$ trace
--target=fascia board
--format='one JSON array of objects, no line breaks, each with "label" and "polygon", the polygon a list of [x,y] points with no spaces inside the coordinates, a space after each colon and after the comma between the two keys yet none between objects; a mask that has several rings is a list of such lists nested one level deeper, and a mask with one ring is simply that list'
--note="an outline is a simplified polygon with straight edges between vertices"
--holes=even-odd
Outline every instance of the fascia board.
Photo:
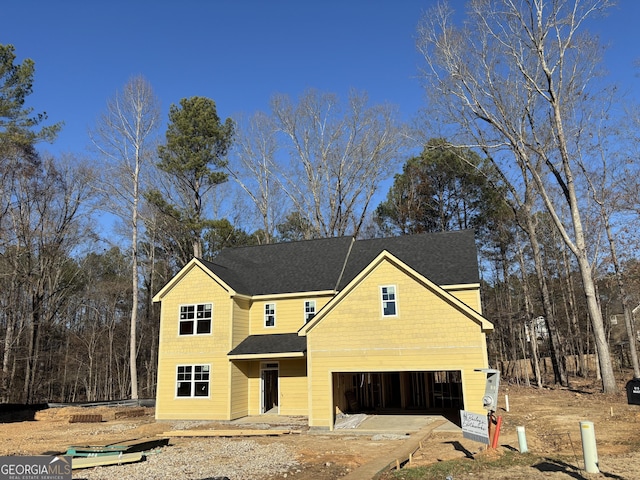
[{"label": "fascia board", "polygon": [[297,292],[274,294],[266,294],[254,295],[249,298],[256,301],[271,300],[277,300],[299,298],[310,298],[335,295],[337,291],[331,290],[327,290],[323,291],[311,291]]},{"label": "fascia board", "polygon": [[229,360],[257,360],[266,359],[289,358],[298,358],[305,357],[305,352],[284,352],[286,353],[256,354],[248,354],[232,355],[228,355]]}]

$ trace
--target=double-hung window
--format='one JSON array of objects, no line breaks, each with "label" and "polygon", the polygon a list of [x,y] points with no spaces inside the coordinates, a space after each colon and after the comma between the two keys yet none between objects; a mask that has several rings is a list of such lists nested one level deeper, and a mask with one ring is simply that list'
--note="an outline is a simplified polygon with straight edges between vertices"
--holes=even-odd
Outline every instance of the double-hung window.
[{"label": "double-hung window", "polygon": [[264,317],[264,327],[275,327],[276,315],[275,305],[276,304],[272,303],[265,304]]},{"label": "double-hung window", "polygon": [[397,309],[396,286],[381,286],[380,289],[381,293],[382,307],[383,316],[393,316],[397,315]]},{"label": "double-hung window", "polygon": [[210,383],[210,365],[179,365],[177,368],[177,388],[176,392],[177,397],[209,397]]},{"label": "double-hung window", "polygon": [[305,323],[309,321],[315,316],[316,310],[316,304],[315,300],[309,300],[304,302],[304,315]]},{"label": "double-hung window", "polygon": [[179,335],[192,335],[209,334],[211,333],[212,311],[212,303],[203,303],[205,304],[184,305],[180,306]]}]

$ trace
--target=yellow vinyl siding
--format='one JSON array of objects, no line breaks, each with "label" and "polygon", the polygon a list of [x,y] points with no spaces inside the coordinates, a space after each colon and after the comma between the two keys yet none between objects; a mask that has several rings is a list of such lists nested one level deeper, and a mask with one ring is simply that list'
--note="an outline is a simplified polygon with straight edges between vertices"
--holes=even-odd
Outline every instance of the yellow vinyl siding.
[{"label": "yellow vinyl siding", "polygon": [[280,378],[279,384],[280,392],[280,408],[279,413],[282,415],[290,415],[295,416],[308,415],[308,386],[306,372],[307,368],[306,363],[306,358],[299,359],[285,360],[280,362],[279,374]]},{"label": "yellow vinyl siding", "polygon": [[260,369],[260,361],[256,361],[254,362],[248,362],[248,386],[249,384],[248,407],[249,415],[260,415],[261,400]]},{"label": "yellow vinyl siding", "polygon": [[232,340],[231,344],[231,348],[235,347],[239,344],[249,335],[250,327],[250,313],[251,303],[248,299],[242,298],[234,298],[233,303],[232,318],[229,319],[229,326],[231,330],[231,336]]},{"label": "yellow vinyl siding", "polygon": [[479,313],[482,313],[480,302],[479,286],[474,288],[464,289],[454,289],[450,290],[445,288],[446,291]]},{"label": "yellow vinyl siding", "polygon": [[[308,415],[306,364],[306,357],[297,359],[279,359],[267,361],[263,363],[278,363],[279,413],[283,415],[304,416]],[[261,406],[261,361],[238,361],[238,365],[247,365],[243,369],[247,376],[248,382],[248,415],[259,415]]]},{"label": "yellow vinyl siding", "polygon": [[[483,374],[473,374],[473,368],[486,368],[486,347],[480,326],[457,308],[445,296],[440,295],[387,261],[383,261],[355,286],[308,334],[310,426],[331,427],[333,421],[332,372],[381,372],[421,370],[459,370],[463,373],[465,408],[482,413],[480,382],[484,388]],[[396,285],[397,316],[383,318],[380,291],[382,285]]]},{"label": "yellow vinyl siding", "polygon": [[[230,332],[229,325],[232,303],[227,292],[198,266],[194,266],[162,298],[158,371],[158,381],[156,407],[156,419],[229,419],[229,363],[226,356],[230,348]],[[176,398],[176,373],[178,365],[206,365],[211,365],[210,378],[209,398]],[[207,303],[213,303],[212,326],[212,335],[178,335],[180,305]]]},{"label": "yellow vinyl siding", "polygon": [[[236,364],[230,363],[230,388],[228,392],[230,408],[230,418],[233,419],[249,415],[249,383],[248,379],[249,371],[249,365],[245,363],[240,363]],[[234,348],[248,336],[249,328],[249,320],[251,303],[249,299],[243,298],[233,298],[232,318],[228,322],[232,340],[230,349]]]},{"label": "yellow vinyl siding", "polygon": [[250,366],[245,362],[239,362],[237,363],[231,363],[230,367],[231,371],[231,387],[229,392],[231,408],[230,419],[234,419],[246,416],[250,414],[249,403],[249,383],[248,379],[250,372]]},{"label": "yellow vinyl siding", "polygon": [[[293,298],[281,297],[260,299],[253,302],[251,309],[251,330],[250,334],[254,335],[269,334],[293,333],[299,330],[305,323],[305,317],[304,302],[310,300],[315,300],[316,304],[316,313],[332,298],[328,296],[315,296],[311,295],[307,297],[297,296]],[[276,315],[275,327],[265,327],[264,313],[265,311],[265,304],[275,304],[276,308],[275,317]]]}]

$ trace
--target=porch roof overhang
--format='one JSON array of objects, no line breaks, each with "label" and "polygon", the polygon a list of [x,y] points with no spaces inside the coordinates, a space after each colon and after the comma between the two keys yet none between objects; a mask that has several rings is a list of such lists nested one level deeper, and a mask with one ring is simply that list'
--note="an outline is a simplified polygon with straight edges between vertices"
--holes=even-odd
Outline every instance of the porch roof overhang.
[{"label": "porch roof overhang", "polygon": [[302,337],[295,333],[288,333],[285,334],[251,335],[244,340],[227,354],[228,358],[232,360],[245,360],[268,359],[305,357],[307,346],[306,337]]}]

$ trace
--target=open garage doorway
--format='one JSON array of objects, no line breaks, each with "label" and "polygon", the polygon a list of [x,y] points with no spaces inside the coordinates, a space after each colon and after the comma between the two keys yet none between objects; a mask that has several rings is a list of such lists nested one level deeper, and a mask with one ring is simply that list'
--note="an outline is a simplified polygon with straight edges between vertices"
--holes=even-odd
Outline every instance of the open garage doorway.
[{"label": "open garage doorway", "polygon": [[383,372],[333,373],[333,395],[336,414],[349,414],[362,413],[382,415],[387,414],[441,414],[459,423],[459,412],[464,406],[461,371],[405,371],[401,372]]}]

